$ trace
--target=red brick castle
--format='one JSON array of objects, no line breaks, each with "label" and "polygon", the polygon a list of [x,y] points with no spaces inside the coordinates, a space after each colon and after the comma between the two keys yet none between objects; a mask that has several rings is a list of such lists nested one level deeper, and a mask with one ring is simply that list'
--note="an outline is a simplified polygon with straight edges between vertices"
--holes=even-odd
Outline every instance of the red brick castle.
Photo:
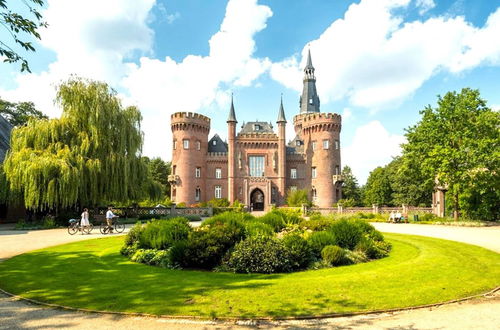
[{"label": "red brick castle", "polygon": [[300,113],[293,118],[296,137],[287,144],[285,133],[286,119],[282,101],[279,108],[277,122],[277,133],[273,129],[272,124],[265,122],[244,122],[238,134],[235,109],[232,101],[227,121],[228,129],[228,138],[226,143],[216,134],[209,141],[210,118],[197,113],[178,112],[171,115],[171,127],[173,134],[172,174],[168,178],[172,186],[171,199],[177,202],[183,202],[189,205],[216,198],[227,198],[231,203],[237,200],[257,210],[267,209],[271,204],[280,205],[285,204],[287,190],[306,189],[312,201],[320,207],[329,207],[341,198],[341,168],[340,145],[341,116],[335,113],[320,113],[320,102],[316,89],[316,80],[310,54],[309,52],[303,80],[303,90],[300,100]]}]

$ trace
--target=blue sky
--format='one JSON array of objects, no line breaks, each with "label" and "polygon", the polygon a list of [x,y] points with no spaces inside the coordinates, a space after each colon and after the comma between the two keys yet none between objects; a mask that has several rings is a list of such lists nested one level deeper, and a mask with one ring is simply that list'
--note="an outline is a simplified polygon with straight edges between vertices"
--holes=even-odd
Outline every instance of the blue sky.
[{"label": "blue sky", "polygon": [[341,140],[343,165],[350,165],[362,184],[373,168],[388,163],[400,150],[405,128],[416,123],[424,106],[436,104],[436,95],[467,87],[478,88],[493,109],[500,109],[500,1],[448,0],[396,0],[326,1],[241,0],[219,1],[193,0],[71,0],[48,0],[43,13],[50,26],[43,32],[35,54],[27,54],[34,74],[20,74],[16,65],[0,64],[0,97],[14,101],[34,101],[39,109],[54,117],[60,115],[60,110],[53,105],[54,85],[73,74],[106,81],[118,91],[124,103],[138,105],[143,113],[144,154],[170,159],[171,151],[169,117],[175,111],[196,111],[212,117],[212,134],[226,135],[226,119],[231,92],[234,96],[237,118],[239,123],[256,119],[275,122],[282,92],[288,122],[287,139],[293,139],[292,117],[297,114],[305,52],[311,49],[323,112],[335,112],[344,116]]}]

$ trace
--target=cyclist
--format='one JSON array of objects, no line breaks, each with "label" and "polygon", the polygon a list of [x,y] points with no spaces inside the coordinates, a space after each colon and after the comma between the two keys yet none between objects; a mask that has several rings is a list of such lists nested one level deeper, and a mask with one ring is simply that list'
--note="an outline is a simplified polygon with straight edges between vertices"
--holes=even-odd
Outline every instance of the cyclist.
[{"label": "cyclist", "polygon": [[106,216],[107,228],[109,231],[109,233],[113,233],[113,218],[117,217],[119,217],[112,212],[112,207],[109,207],[107,213],[106,211]]}]

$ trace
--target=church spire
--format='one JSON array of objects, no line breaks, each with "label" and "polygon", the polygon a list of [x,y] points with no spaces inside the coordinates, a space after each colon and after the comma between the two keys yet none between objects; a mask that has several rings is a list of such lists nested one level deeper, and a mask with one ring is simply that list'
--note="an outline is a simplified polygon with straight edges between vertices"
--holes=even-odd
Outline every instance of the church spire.
[{"label": "church spire", "polygon": [[233,122],[237,123],[236,117],[235,114],[233,99],[233,95],[231,93],[231,104],[229,116],[226,123]]},{"label": "church spire", "polygon": [[278,123],[286,123],[285,112],[284,114],[283,99],[281,95],[281,101],[279,111],[277,122]]},{"label": "church spire", "polygon": [[314,74],[315,70],[314,66],[312,64],[311,53],[309,48],[308,51],[308,55],[306,65],[304,69],[303,87],[303,91],[300,100],[300,113],[316,112],[320,112],[320,101],[316,89],[316,79]]}]

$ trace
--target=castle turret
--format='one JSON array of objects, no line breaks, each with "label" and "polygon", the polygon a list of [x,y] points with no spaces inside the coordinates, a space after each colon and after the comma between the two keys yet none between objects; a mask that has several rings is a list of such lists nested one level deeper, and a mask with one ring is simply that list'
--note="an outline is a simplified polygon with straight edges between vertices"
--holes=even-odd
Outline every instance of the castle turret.
[{"label": "castle turret", "polygon": [[233,203],[236,199],[235,183],[236,155],[236,146],[235,142],[236,136],[236,126],[237,122],[234,108],[233,97],[231,97],[231,105],[229,114],[227,122],[228,126],[228,196],[229,203]]},{"label": "castle turret", "polygon": [[283,203],[281,202],[284,201],[286,186],[286,138],[285,134],[286,130],[286,120],[283,105],[283,101],[281,97],[281,100],[277,122],[278,128],[278,189],[280,193],[280,199],[279,203]]},{"label": "castle turret", "polygon": [[320,112],[320,101],[316,89],[316,79],[314,74],[315,70],[312,64],[311,55],[310,50],[308,50],[308,55],[306,67],[304,69],[303,87],[303,91],[299,101],[300,105],[300,113],[308,113],[312,112],[316,113]]},{"label": "castle turret", "polygon": [[171,128],[173,135],[172,164],[172,173],[168,178],[171,185],[171,199],[178,203],[183,202],[189,205],[205,200],[206,174],[206,161],[208,145],[208,136],[210,129],[210,118],[197,113],[187,112],[177,112],[171,115]]}]

